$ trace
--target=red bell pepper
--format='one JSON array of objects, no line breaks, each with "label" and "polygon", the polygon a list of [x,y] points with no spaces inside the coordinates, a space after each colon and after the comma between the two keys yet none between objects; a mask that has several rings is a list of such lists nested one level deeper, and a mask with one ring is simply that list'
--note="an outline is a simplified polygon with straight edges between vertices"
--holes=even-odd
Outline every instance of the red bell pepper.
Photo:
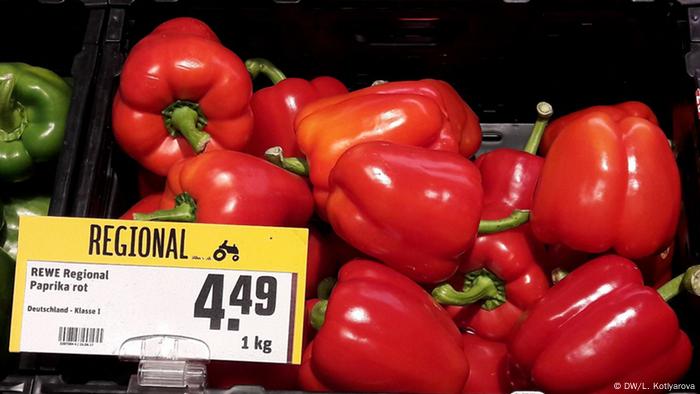
[{"label": "red bell pepper", "polygon": [[601,253],[610,249],[627,258],[638,258],[650,255],[664,248],[674,237],[680,211],[680,177],[673,153],[663,132],[654,124],[646,119],[630,116],[617,119],[602,111],[592,111],[573,119],[559,134],[548,153],[536,191],[531,216],[531,227],[537,239],[546,244],[561,243],[573,249],[591,253]]},{"label": "red bell pepper", "polygon": [[254,79],[259,73],[263,73],[273,82],[274,86],[263,88],[254,93],[251,104],[255,119],[254,130],[248,143],[244,150],[253,155],[262,157],[269,148],[277,146],[281,147],[286,155],[293,156],[303,156],[297,145],[294,121],[297,113],[310,103],[321,98],[347,93],[348,89],[337,79],[325,76],[315,78],[309,81],[299,78],[288,78],[278,69],[267,60],[257,58],[247,60],[245,64]]},{"label": "red bell pepper", "polygon": [[422,147],[437,150],[462,153],[467,158],[477,151],[481,142],[481,129],[476,115],[449,84],[435,80],[416,81],[390,82],[331,97],[318,100],[306,106],[296,117],[295,125],[299,147],[308,159],[310,170],[310,179],[314,186],[314,196],[321,217],[325,218],[325,206],[329,191],[329,175],[341,155],[351,147],[368,141],[383,141]]},{"label": "red bell pepper", "polygon": [[[456,153],[436,151],[418,147],[375,141],[356,145],[345,152],[339,159],[330,176],[330,193],[327,202],[328,219],[337,234],[357,249],[381,261],[418,282],[434,283],[446,280],[454,274],[458,266],[457,258],[472,246],[477,230],[486,231],[486,223],[479,223],[482,203],[481,177],[473,163]],[[507,225],[517,225],[527,220],[527,213],[518,212]],[[508,228],[499,224],[498,229]]]},{"label": "red bell pepper", "polygon": [[162,194],[151,194],[143,198],[126,211],[120,218],[121,219],[132,220],[135,213],[147,213],[159,209],[162,198]]},{"label": "red bell pepper", "polygon": [[602,106],[593,106],[563,116],[553,121],[546,130],[541,143],[540,150],[543,155],[547,154],[552,144],[564,128],[568,127],[569,124],[584,116],[599,112],[603,112],[613,119],[613,121],[618,122],[627,117],[636,117],[643,118],[658,126],[658,121],[654,113],[646,104],[640,102],[630,101],[621,103],[614,105]]},{"label": "red bell pepper", "polygon": [[[631,260],[636,263],[642,274],[645,284],[652,287],[657,288],[670,280],[672,276],[672,264],[675,246],[673,242],[660,252],[644,257]],[[559,244],[547,249],[545,253],[547,257],[545,261],[545,269],[553,275],[559,275],[558,270],[563,275],[588,261],[601,255],[576,251]]]},{"label": "red bell pepper", "polygon": [[[538,116],[529,139],[523,150],[518,150],[507,148],[501,148],[482,154],[476,159],[475,163],[481,174],[484,193],[484,206],[481,217],[484,220],[493,220],[507,215],[515,209],[528,210],[532,208],[533,195],[544,163],[544,158],[535,155],[549,118],[554,113],[550,104],[542,102],[537,105]],[[528,224],[526,223],[516,229],[510,230],[524,233],[538,262],[544,246],[535,240],[532,235]],[[493,240],[497,240],[497,237],[488,237]]]},{"label": "red bell pepper", "polygon": [[125,152],[150,171],[162,176],[166,175],[171,166],[181,159],[206,151],[221,149],[236,150],[243,148],[247,142],[253,127],[253,115],[249,104],[252,94],[252,82],[244,63],[232,52],[223,46],[208,26],[199,20],[188,18],[176,18],[162,24],[133,47],[122,68],[119,89],[113,102],[112,124],[116,140]]},{"label": "red bell pepper", "polygon": [[[449,284],[442,285],[433,290],[433,296],[441,303],[448,304],[447,309],[460,329],[467,332],[463,337],[465,341],[465,352],[472,368],[464,389],[464,393],[509,392],[511,388],[506,361],[506,344],[525,309],[529,308],[543,296],[549,287],[548,280],[535,258],[533,242],[525,225],[517,228],[494,234],[479,235],[470,251],[465,254],[460,267],[461,274],[455,275],[450,282],[463,291],[458,292]],[[485,205],[481,215],[481,219],[494,219],[506,215],[514,209],[530,209],[532,197],[542,164],[542,159],[534,155],[552,109],[547,103],[539,103],[538,108],[538,117],[525,150],[499,149],[481,155],[476,162],[482,174]]]},{"label": "red bell pepper", "polygon": [[435,288],[432,294],[439,303],[449,305],[448,310],[455,321],[460,328],[469,330],[482,337],[492,341],[506,342],[524,311],[532,306],[543,297],[549,287],[548,279],[533,257],[526,236],[517,230],[479,236],[460,270],[469,273],[460,277],[461,291],[456,291],[451,284],[444,284]]},{"label": "red bell pepper", "polygon": [[335,276],[338,268],[338,258],[332,245],[327,237],[314,227],[311,227],[309,233],[307,263],[306,288],[305,295],[307,299],[312,298],[317,296],[316,292],[319,284],[324,278]]},{"label": "red bell pepper", "polygon": [[470,367],[469,377],[462,391],[464,394],[508,393],[512,391],[512,385],[508,375],[507,362],[507,347],[505,343],[486,340],[477,335],[466,333],[462,335],[464,347],[464,352]]},{"label": "red bell pepper", "polygon": [[659,292],[644,286],[640,271],[633,262],[615,255],[607,255],[590,261],[572,272],[551,289],[540,302],[531,309],[515,334],[509,348],[514,374],[528,377],[532,386],[550,393],[564,392],[569,393],[615,392],[620,389],[614,383],[628,382],[645,384],[647,389],[654,389],[653,383],[671,383],[682,377],[690,364],[692,349],[687,335],[681,330],[675,312],[664,302],[679,293],[682,282],[689,288],[697,288],[697,267],[660,288]]},{"label": "red bell pepper", "polygon": [[419,286],[408,278],[383,265],[368,260],[355,260],[343,266],[328,300],[317,303],[312,313],[312,324],[320,329],[304,354],[300,375],[302,388],[306,390],[323,390],[365,392],[457,393],[462,391],[469,372],[469,366],[465,357],[461,335],[447,313]]},{"label": "red bell pepper", "polygon": [[262,159],[244,153],[231,151],[212,151],[176,163],[169,172],[166,189],[160,204],[161,210],[145,214],[135,214],[134,219],[141,220],[191,221],[209,223],[248,225],[302,227],[306,225],[313,212],[313,202],[311,193],[305,180]]}]

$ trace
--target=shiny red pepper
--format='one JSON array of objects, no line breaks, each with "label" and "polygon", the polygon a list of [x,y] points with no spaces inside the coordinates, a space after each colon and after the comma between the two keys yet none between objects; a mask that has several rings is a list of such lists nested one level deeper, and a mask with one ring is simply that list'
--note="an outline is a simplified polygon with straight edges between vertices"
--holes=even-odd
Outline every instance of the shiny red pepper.
[{"label": "shiny red pepper", "polygon": [[543,297],[549,287],[548,279],[532,255],[526,236],[516,229],[500,233],[479,236],[464,264],[460,267],[460,271],[467,272],[466,279],[462,274],[459,282],[461,291],[457,291],[449,284],[442,285],[433,290],[433,295],[439,303],[451,305],[448,310],[460,328],[469,330],[488,340],[506,342],[524,311],[532,306]]},{"label": "shiny red pepper", "polygon": [[[463,337],[465,341],[465,352],[472,368],[463,392],[482,393],[510,392],[511,386],[506,365],[506,344],[525,309],[529,308],[543,296],[549,287],[548,279],[536,260],[534,251],[535,245],[527,227],[523,226],[495,234],[478,235],[473,247],[464,256],[458,273],[450,282],[462,291],[456,292],[450,284],[440,286],[433,291],[433,295],[439,302],[450,305],[446,308],[460,329],[467,332]],[[543,160],[534,155],[552,109],[547,103],[539,103],[538,108],[538,119],[524,151],[509,149],[497,149],[479,156],[475,164],[481,171],[485,205],[481,215],[481,219],[495,219],[507,215],[515,209],[530,209],[532,198]]]},{"label": "shiny red pepper", "polygon": [[417,282],[434,283],[446,280],[454,274],[459,264],[458,257],[469,249],[473,244],[477,231],[498,231],[520,224],[528,218],[520,211],[504,220],[480,222],[482,199],[481,177],[473,163],[456,153],[437,151],[418,147],[376,141],[356,145],[342,155],[331,173],[327,206],[328,218],[335,232],[352,246],[392,267]]},{"label": "shiny red pepper", "polygon": [[146,214],[138,214],[133,217],[138,220],[194,221],[203,223],[273,226],[305,227],[313,211],[313,202],[311,193],[305,180],[262,159],[244,153],[231,151],[211,151],[179,162],[173,166],[168,175],[167,185],[160,204],[161,210]]},{"label": "shiny red pepper", "polygon": [[[535,155],[549,118],[553,112],[551,105],[545,102],[540,102],[537,107],[538,116],[529,139],[522,151],[508,148],[501,148],[482,154],[476,159],[475,163],[481,174],[484,193],[484,207],[482,211],[481,220],[493,220],[509,214],[515,209],[528,210],[532,208],[534,192],[544,163],[544,158]],[[532,251],[538,261],[544,249],[543,245],[536,241],[532,235],[527,223],[508,232],[521,232],[526,236]],[[488,237],[492,240],[498,240],[498,237]]]},{"label": "shiny red pepper", "polygon": [[306,287],[306,291],[305,295],[307,299],[317,297],[316,292],[319,284],[324,278],[335,276],[338,268],[338,257],[328,237],[312,226],[309,231],[307,262]]},{"label": "shiny red pepper", "polygon": [[[646,285],[657,288],[671,279],[672,275],[672,264],[675,246],[673,242],[660,252],[644,257],[631,260],[635,262],[641,271]],[[545,270],[552,273],[553,277],[564,274],[592,259],[598,257],[603,254],[593,254],[572,250],[560,244],[546,249]],[[562,271],[560,274],[556,271]]]},{"label": "shiny red pepper", "polygon": [[544,135],[540,147],[540,151],[543,155],[547,154],[552,144],[566,126],[582,117],[592,113],[601,112],[605,113],[617,122],[629,116],[643,118],[658,126],[658,121],[652,110],[644,103],[633,101],[627,101],[615,105],[601,106],[593,106],[563,116],[551,122]]},{"label": "shiny red pepper", "polygon": [[690,364],[692,349],[687,335],[681,330],[675,312],[664,302],[680,292],[681,284],[697,288],[697,267],[665,285],[658,291],[644,286],[640,271],[633,262],[615,255],[607,255],[590,261],[573,271],[556,285],[530,310],[515,334],[509,348],[514,374],[528,377],[533,387],[549,393],[613,393],[620,390],[613,384],[622,382],[643,383],[650,391],[655,383],[671,383],[682,377]]},{"label": "shiny red pepper", "polygon": [[273,82],[274,86],[263,88],[254,93],[251,104],[255,119],[254,129],[245,151],[256,156],[262,157],[269,148],[277,146],[281,147],[286,155],[298,157],[304,155],[297,145],[294,124],[295,117],[306,105],[321,98],[347,93],[348,89],[337,79],[325,76],[315,78],[309,81],[298,78],[288,78],[278,69],[267,60],[258,58],[246,60],[245,64],[254,79],[259,73],[263,73]]},{"label": "shiny red pepper", "polygon": [[418,282],[437,282],[449,278],[457,269],[456,257],[468,249],[473,242],[478,226],[482,196],[479,172],[470,161],[457,154],[383,142],[369,142],[352,147],[341,157],[331,173],[328,203],[328,218],[336,233],[351,245],[389,265]]},{"label": "shiny red pepper", "polygon": [[253,114],[249,104],[252,94],[252,82],[244,63],[232,52],[222,45],[216,36],[206,24],[193,18],[175,18],[160,25],[132,48],[121,70],[119,89],[113,102],[112,125],[116,140],[125,152],[149,170],[164,177],[172,165],[181,159],[195,155],[201,152],[221,149],[236,150],[243,148],[247,142],[253,127]]},{"label": "shiny red pepper", "polygon": [[508,375],[507,362],[507,347],[505,343],[486,340],[477,335],[470,333],[466,333],[462,335],[464,347],[464,352],[470,367],[469,377],[461,393],[470,394],[499,393],[508,393],[512,391],[512,385]]},{"label": "shiny red pepper", "polygon": [[314,186],[314,196],[321,217],[326,218],[325,210],[329,191],[329,174],[342,154],[350,148],[360,143],[372,141],[384,141],[458,153],[468,158],[477,151],[481,143],[481,129],[476,115],[449,84],[435,80],[412,81],[390,82],[319,100],[307,105],[297,116],[295,123],[299,147],[307,156],[310,169],[310,179]]},{"label": "shiny red pepper", "polygon": [[312,314],[312,324],[320,329],[304,354],[300,375],[302,388],[306,390],[321,390],[365,392],[457,393],[462,391],[469,372],[469,366],[464,354],[462,337],[447,313],[416,283],[388,267],[368,260],[355,260],[343,266],[328,300],[318,302]]},{"label": "shiny red pepper", "polygon": [[643,118],[631,116],[616,118],[603,111],[590,111],[569,122],[561,131],[548,152],[535,195],[530,224],[534,234],[542,242],[548,244],[561,243],[573,249],[591,253],[601,253],[610,249],[627,258],[641,258],[657,252],[670,243],[675,234],[680,208],[680,177],[673,153],[663,132],[653,123]]}]

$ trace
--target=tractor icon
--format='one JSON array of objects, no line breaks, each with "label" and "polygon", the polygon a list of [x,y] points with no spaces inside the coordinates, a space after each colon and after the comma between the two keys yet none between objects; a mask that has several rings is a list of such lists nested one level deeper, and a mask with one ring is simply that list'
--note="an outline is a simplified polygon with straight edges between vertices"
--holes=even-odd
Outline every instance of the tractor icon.
[{"label": "tractor icon", "polygon": [[226,240],[213,252],[213,258],[217,261],[221,261],[225,259],[228,254],[232,254],[232,261],[239,261],[239,251],[236,245],[228,245],[227,240]]}]

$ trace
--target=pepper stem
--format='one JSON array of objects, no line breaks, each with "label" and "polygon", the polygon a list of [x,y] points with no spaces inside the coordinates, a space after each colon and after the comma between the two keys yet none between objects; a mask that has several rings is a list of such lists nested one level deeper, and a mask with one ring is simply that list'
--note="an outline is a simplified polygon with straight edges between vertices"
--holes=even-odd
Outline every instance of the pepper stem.
[{"label": "pepper stem", "polygon": [[516,209],[507,217],[495,220],[482,220],[479,222],[478,231],[479,234],[490,234],[504,231],[515,228],[528,221],[530,212],[529,210],[520,210]]},{"label": "pepper stem", "polygon": [[202,130],[207,123],[207,119],[202,112],[198,104],[186,101],[179,100],[167,107],[162,113],[167,131],[173,136],[182,135],[190,144],[196,153],[201,153],[211,139],[210,135]]},{"label": "pepper stem", "polygon": [[505,287],[503,281],[494,274],[484,268],[473,272],[466,275],[462,292],[456,290],[448,283],[443,284],[433,289],[432,295],[435,300],[442,304],[461,306],[478,302],[483,301],[481,307],[486,310],[492,310],[506,302]]},{"label": "pepper stem", "polygon": [[308,177],[309,175],[309,169],[308,162],[303,158],[298,158],[294,157],[290,158],[285,158],[283,154],[283,148],[276,146],[266,150],[265,155],[266,160],[288,171],[301,176]]},{"label": "pepper stem", "polygon": [[245,65],[252,78],[255,79],[261,72],[275,85],[282,81],[286,79],[285,74],[268,60],[263,58],[253,58],[245,61]]},{"label": "pepper stem", "polygon": [[657,291],[662,297],[667,302],[680,293],[682,289],[684,289],[694,295],[700,295],[700,265],[695,265],[687,269],[684,273],[677,276],[657,289]]},{"label": "pepper stem", "polygon": [[186,192],[177,196],[175,200],[175,208],[164,210],[159,210],[149,213],[135,213],[133,216],[134,220],[149,221],[160,221],[183,222],[195,222],[196,203],[192,197]]},{"label": "pepper stem", "polygon": [[541,102],[537,104],[537,109],[538,117],[534,125],[530,136],[523,151],[532,154],[536,154],[548,122],[553,113],[553,108],[548,102]]},{"label": "pepper stem", "polygon": [[569,272],[561,268],[555,268],[551,273],[551,279],[553,284],[557,284],[558,283],[566,277],[569,273]]},{"label": "pepper stem", "polygon": [[321,300],[316,303],[313,307],[311,311],[310,318],[310,323],[315,329],[319,330],[325,322],[325,316],[327,309],[328,304],[328,300]]},{"label": "pepper stem", "polygon": [[323,300],[327,300],[330,296],[332,290],[336,283],[336,279],[333,277],[327,277],[320,281],[317,288],[317,297]]},{"label": "pepper stem", "polygon": [[0,141],[7,142],[18,140],[21,136],[27,124],[27,120],[22,105],[12,98],[16,82],[16,77],[12,74],[7,74],[0,77]]}]

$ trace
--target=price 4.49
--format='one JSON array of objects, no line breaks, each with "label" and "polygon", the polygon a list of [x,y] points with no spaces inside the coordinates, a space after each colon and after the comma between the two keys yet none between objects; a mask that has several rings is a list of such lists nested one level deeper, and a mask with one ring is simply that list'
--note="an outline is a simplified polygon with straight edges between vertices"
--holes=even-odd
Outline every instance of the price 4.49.
[{"label": "price 4.49", "polygon": [[[257,316],[270,316],[274,314],[276,308],[277,290],[277,281],[275,277],[269,276],[259,276],[255,282],[254,290],[256,299],[255,304],[252,298],[253,288],[252,275],[239,275],[229,297],[229,306],[240,307],[240,315],[250,315],[252,310]],[[222,321],[226,315],[223,306],[224,281],[226,277],[222,274],[209,274],[205,280],[194,305],[194,318],[205,318],[210,320],[210,330],[220,330]],[[231,331],[239,331],[240,318],[228,318],[227,323],[227,329]],[[206,304],[211,295],[211,306],[206,308]]]}]

